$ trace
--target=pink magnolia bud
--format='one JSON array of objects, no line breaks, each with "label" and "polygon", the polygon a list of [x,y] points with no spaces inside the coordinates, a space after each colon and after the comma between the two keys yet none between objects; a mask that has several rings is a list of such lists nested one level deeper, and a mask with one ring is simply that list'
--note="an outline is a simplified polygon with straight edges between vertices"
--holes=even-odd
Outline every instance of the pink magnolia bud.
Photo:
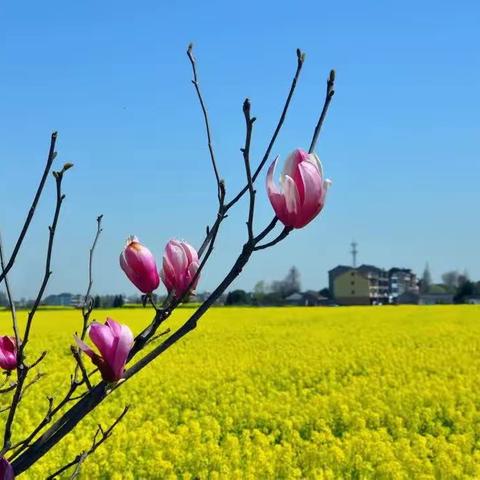
[{"label": "pink magnolia bud", "polygon": [[89,334],[90,338],[100,352],[100,355],[95,352],[76,335],[75,340],[80,349],[84,351],[91,359],[94,364],[98,367],[104,380],[110,382],[114,382],[120,380],[123,376],[126,362],[130,351],[133,345],[133,335],[129,327],[113,320],[108,317],[104,325],[97,322],[93,322],[89,330]]},{"label": "pink magnolia bud", "polygon": [[159,285],[160,281],[154,256],[149,249],[141,244],[134,235],[128,239],[125,247],[120,256],[120,265],[123,270],[132,283],[143,293],[152,293]]},{"label": "pink magnolia bud", "polygon": [[14,337],[4,336],[0,338],[0,367],[5,370],[9,371],[14,370],[17,366],[17,347],[16,342]]},{"label": "pink magnolia bud", "polygon": [[174,240],[170,240],[166,246],[163,258],[163,267],[160,273],[163,282],[168,292],[174,295],[175,298],[181,298],[189,289],[193,292],[198,282],[199,276],[192,285],[191,283],[199,267],[199,261],[197,252],[192,246],[185,242]]},{"label": "pink magnolia bud", "polygon": [[14,480],[14,472],[12,467],[8,461],[3,457],[0,457],[0,480]]},{"label": "pink magnolia bud", "polygon": [[298,148],[288,157],[280,180],[281,188],[276,185],[273,179],[274,172],[278,158],[271,165],[267,174],[267,190],[270,201],[275,212],[280,221],[287,227],[300,228],[304,227],[318,215],[324,206],[327,189],[331,182],[324,179],[322,166],[316,154],[310,154]]}]

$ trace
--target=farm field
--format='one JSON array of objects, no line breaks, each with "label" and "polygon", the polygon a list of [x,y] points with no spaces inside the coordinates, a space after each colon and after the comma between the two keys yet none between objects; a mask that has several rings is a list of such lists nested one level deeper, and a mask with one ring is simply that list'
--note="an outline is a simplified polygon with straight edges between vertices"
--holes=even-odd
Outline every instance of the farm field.
[{"label": "farm field", "polygon": [[[193,332],[119,390],[35,466],[20,478],[42,479],[90,445],[97,423],[108,425],[127,403],[133,405],[110,439],[85,461],[79,478],[86,479],[297,479],[431,479],[480,478],[480,306],[412,307],[300,308],[217,308],[210,311]],[[39,311],[34,325],[30,347],[50,352],[40,368],[47,375],[27,392],[20,408],[13,441],[22,439],[22,430],[33,428],[47,410],[46,394],[63,394],[73,365],[69,350],[73,333],[81,324],[80,312],[72,310]],[[151,310],[123,309],[94,312],[93,317],[102,321],[108,314],[138,332],[151,319]],[[193,310],[181,309],[166,324],[170,327],[177,325]],[[7,312],[0,312],[1,333],[10,333],[10,319]],[[0,396],[1,409],[8,398]]]}]

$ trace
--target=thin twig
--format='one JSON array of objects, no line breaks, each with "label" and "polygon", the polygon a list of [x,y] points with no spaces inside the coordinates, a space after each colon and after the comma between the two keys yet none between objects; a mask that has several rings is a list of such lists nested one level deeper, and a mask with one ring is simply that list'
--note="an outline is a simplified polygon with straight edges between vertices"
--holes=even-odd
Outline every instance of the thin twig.
[{"label": "thin twig", "polygon": [[167,329],[152,337],[147,343],[149,344],[154,342],[160,338],[166,335],[172,331],[170,330],[172,329],[168,328]]},{"label": "thin twig", "polygon": [[193,55],[193,45],[194,44],[190,43],[187,50],[187,55],[191,63],[193,74],[193,78],[192,82],[195,88],[200,104],[203,114],[205,124],[208,143],[208,147],[217,185],[217,191],[219,203],[222,203],[221,196],[221,185],[220,187],[221,180],[216,162],[215,155],[212,143],[212,138],[210,125],[207,111],[199,85],[198,77],[196,67],[196,61]]},{"label": "thin twig", "polygon": [[269,242],[265,244],[261,245],[257,245],[254,249],[254,251],[257,251],[265,249],[271,247],[275,245],[281,241],[286,238],[293,229],[292,227],[285,227],[282,231],[276,238]]},{"label": "thin twig", "polygon": [[16,388],[16,383],[13,383],[8,387],[0,389],[0,394],[8,393],[12,391]]},{"label": "thin twig", "polygon": [[[96,233],[93,242],[89,251],[88,274],[88,283],[87,290],[84,297],[84,301],[82,307],[82,317],[83,319],[81,332],[80,336],[81,340],[84,340],[86,335],[90,316],[94,306],[94,302],[90,295],[91,289],[93,285],[93,256],[97,242],[102,231],[101,223],[102,221],[103,215],[99,215],[96,220],[97,224]],[[90,390],[91,386],[81,358],[82,352],[78,347],[72,347],[72,352],[75,358],[77,362],[74,374],[75,383],[76,381],[77,383],[78,371],[80,369],[84,380]],[[73,349],[75,349],[77,353],[73,353]]]},{"label": "thin twig", "polygon": [[54,238],[62,204],[64,200],[65,196],[62,192],[61,187],[64,173],[74,165],[67,163],[59,172],[53,172],[56,183],[56,205],[53,220],[51,226],[49,226],[49,239],[47,248],[47,252],[44,275],[41,286],[38,293],[31,310],[28,315],[27,321],[24,334],[21,345],[19,349],[21,359],[24,350],[28,342],[33,319],[42,299],[50,277],[52,273],[50,269],[53,249]]},{"label": "thin twig", "polygon": [[327,81],[327,85],[325,101],[317,124],[315,128],[313,136],[309,150],[309,153],[313,153],[326,115],[331,101],[335,92],[334,90],[335,74],[335,70],[332,69],[330,72],[329,77]]},{"label": "thin twig", "polygon": [[47,354],[47,351],[43,351],[37,360],[36,360],[30,365],[28,365],[28,369],[31,369],[38,365],[44,359]]},{"label": "thin twig", "polygon": [[274,216],[273,218],[266,228],[260,234],[256,236],[255,240],[257,245],[261,241],[272,231],[278,222],[278,217]]},{"label": "thin twig", "polygon": [[[276,140],[285,120],[296,86],[305,58],[305,53],[298,49],[296,50],[297,60],[297,67],[289,92],[283,109],[278,123],[264,155],[260,163],[252,176],[252,182],[254,183],[268,159]],[[249,188],[248,183],[231,201],[227,203],[225,210],[226,212],[242,198]]]},{"label": "thin twig", "polygon": [[3,243],[0,235],[0,264],[2,271],[4,274],[4,279],[6,292],[11,314],[12,321],[12,325],[15,339],[15,344],[18,352],[18,348],[20,341],[18,330],[18,327],[16,315],[16,310],[14,300],[11,291],[5,267],[3,248]]},{"label": "thin twig", "polygon": [[249,241],[253,241],[254,236],[253,227],[253,222],[255,203],[255,193],[251,171],[250,158],[250,150],[253,125],[256,119],[255,117],[251,117],[251,105],[248,98],[244,101],[243,110],[246,126],[246,131],[245,146],[241,150],[244,160],[247,182],[249,193],[249,209],[247,223],[248,237]]},{"label": "thin twig", "polygon": [[29,211],[22,229],[9,260],[7,264],[0,274],[0,284],[6,275],[13,266],[14,262],[22,244],[34,215],[38,202],[40,198],[49,172],[56,155],[55,147],[57,136],[57,132],[53,132],[51,136],[50,146],[46,164],[40,183],[38,187]]},{"label": "thin twig", "polygon": [[72,345],[71,348],[72,355],[73,355],[82,374],[83,380],[85,383],[88,389],[91,390],[92,388],[87,372],[83,363],[81,355],[78,348]]},{"label": "thin twig", "polygon": [[[101,444],[105,442],[110,437],[113,430],[123,418],[129,410],[129,406],[126,406],[120,416],[115,420],[107,430],[103,430],[103,426],[99,425],[93,439],[92,444],[89,450],[85,451],[75,457],[75,459],[65,465],[49,476],[48,475],[47,480],[54,480],[56,476],[60,475],[71,467],[76,466],[74,471],[70,478],[71,479],[77,478],[80,472],[80,467],[89,455],[93,454]],[[99,440],[96,439],[100,436]]]},{"label": "thin twig", "polygon": [[89,278],[88,287],[84,298],[84,302],[82,308],[83,322],[82,331],[80,337],[83,341],[84,340],[88,324],[89,317],[93,308],[93,302],[90,296],[91,289],[93,285],[93,256],[96,246],[99,237],[102,231],[101,223],[102,221],[103,215],[99,215],[96,220],[97,222],[97,228],[93,243],[89,251],[89,261],[88,272]]}]

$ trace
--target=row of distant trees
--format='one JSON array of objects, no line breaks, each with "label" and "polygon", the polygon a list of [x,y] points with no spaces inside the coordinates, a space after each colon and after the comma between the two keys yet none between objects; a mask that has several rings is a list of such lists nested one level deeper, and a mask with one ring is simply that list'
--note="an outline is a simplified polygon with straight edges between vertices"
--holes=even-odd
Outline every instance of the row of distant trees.
[{"label": "row of distant trees", "polygon": [[100,296],[98,295],[94,297],[94,308],[119,308],[123,307],[125,303],[123,295],[106,295]]},{"label": "row of distant trees", "polygon": [[480,297],[480,281],[472,281],[469,277],[468,272],[461,273],[457,270],[451,270],[441,275],[442,283],[432,283],[432,278],[428,264],[427,263],[420,282],[420,289],[421,293],[446,293],[454,295],[454,303],[465,303],[469,297]]},{"label": "row of distant trees", "polygon": [[294,266],[289,269],[284,279],[275,281],[269,284],[263,280],[256,283],[252,292],[247,292],[244,290],[239,289],[229,292],[225,300],[225,305],[255,305],[259,306],[276,305],[281,305],[285,303],[285,299],[292,294],[301,292],[301,279],[299,270]]},{"label": "row of distant trees", "polygon": [[[94,297],[94,308],[119,308],[124,306],[125,302],[123,295],[98,295]],[[8,300],[6,294],[0,290],[0,306],[8,306]],[[33,300],[23,300],[20,302],[18,302],[18,306],[26,308],[30,308],[33,304]],[[43,305],[54,305],[47,302]]]}]

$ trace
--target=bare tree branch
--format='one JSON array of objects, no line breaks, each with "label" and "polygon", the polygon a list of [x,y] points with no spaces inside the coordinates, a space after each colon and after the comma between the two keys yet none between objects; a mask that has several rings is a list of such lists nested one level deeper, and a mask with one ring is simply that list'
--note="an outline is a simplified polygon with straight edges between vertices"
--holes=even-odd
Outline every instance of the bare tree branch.
[{"label": "bare tree branch", "polygon": [[245,146],[241,150],[243,155],[247,180],[247,184],[249,193],[249,209],[247,223],[248,237],[250,242],[252,242],[254,238],[253,226],[253,222],[255,203],[255,193],[251,171],[250,158],[250,152],[251,140],[253,125],[256,119],[255,117],[252,118],[250,113],[251,107],[248,97],[244,102],[243,106],[243,110],[246,126],[246,131]]},{"label": "bare tree branch", "polygon": [[[254,183],[268,159],[276,140],[285,120],[296,86],[299,77],[302,69],[306,54],[299,49],[296,50],[297,60],[297,67],[289,92],[283,109],[278,123],[264,155],[260,163],[252,176],[252,183]],[[248,183],[231,201],[227,203],[225,210],[226,212],[242,198],[249,188]]]},{"label": "bare tree branch", "polygon": [[13,266],[16,258],[27,232],[34,215],[38,202],[40,198],[49,172],[56,155],[55,147],[57,136],[57,132],[53,132],[51,136],[50,147],[45,168],[31,206],[22,229],[9,260],[7,264],[0,274],[0,284],[6,275]]},{"label": "bare tree branch", "polygon": [[4,279],[6,292],[11,314],[13,331],[14,332],[15,342],[18,352],[18,347],[20,343],[16,313],[15,305],[13,297],[11,291],[8,279],[6,272],[4,255],[3,250],[3,243],[0,235],[0,264],[2,271],[4,274]]},{"label": "bare tree branch", "polygon": [[29,335],[34,317],[42,298],[49,279],[52,273],[50,269],[54,238],[62,204],[65,197],[62,193],[61,188],[64,173],[74,165],[71,164],[65,164],[61,171],[53,172],[56,182],[56,205],[52,223],[49,229],[49,240],[48,242],[44,276],[37,296],[32,308],[28,315],[26,326],[22,341],[18,348],[17,382],[10,409],[5,426],[2,453],[8,450],[11,445],[11,430],[17,408],[22,396],[22,390],[30,367],[27,366],[24,361],[24,351],[29,339]]},{"label": "bare tree branch", "polygon": [[48,476],[46,480],[54,480],[59,475],[75,465],[76,467],[73,473],[70,477],[70,479],[75,479],[79,475],[81,466],[88,456],[94,453],[100,445],[106,441],[110,437],[113,430],[123,418],[129,410],[129,406],[126,406],[120,416],[115,420],[107,430],[104,430],[99,424],[93,439],[92,444],[89,450],[85,451],[78,455],[70,462],[65,465],[49,476]]},{"label": "bare tree branch", "polygon": [[193,78],[192,82],[195,88],[201,107],[203,113],[207,136],[208,144],[209,151],[217,185],[217,189],[218,199],[219,203],[222,203],[221,185],[220,187],[221,180],[216,162],[215,155],[212,143],[212,139],[210,125],[207,111],[199,85],[198,77],[196,69],[196,61],[193,55],[193,45],[194,44],[190,43],[187,50],[187,54],[189,59],[191,63],[193,74]]},{"label": "bare tree branch", "polygon": [[102,231],[101,223],[102,221],[103,215],[99,215],[96,220],[97,222],[97,228],[95,236],[91,247],[89,251],[89,265],[88,270],[89,280],[87,290],[84,298],[84,302],[82,308],[83,322],[82,331],[80,337],[83,341],[84,340],[88,325],[88,320],[93,308],[93,301],[90,295],[93,284],[93,255],[100,235]]},{"label": "bare tree branch", "polygon": [[92,386],[90,382],[89,378],[81,357],[80,350],[76,347],[72,345],[71,348],[72,355],[73,355],[82,374],[83,381],[84,381],[88,389],[91,390]]},{"label": "bare tree branch", "polygon": [[309,153],[313,153],[325,118],[331,101],[335,92],[334,90],[335,74],[335,70],[331,70],[327,82],[327,87],[325,101],[317,124],[315,129],[309,150]]}]

